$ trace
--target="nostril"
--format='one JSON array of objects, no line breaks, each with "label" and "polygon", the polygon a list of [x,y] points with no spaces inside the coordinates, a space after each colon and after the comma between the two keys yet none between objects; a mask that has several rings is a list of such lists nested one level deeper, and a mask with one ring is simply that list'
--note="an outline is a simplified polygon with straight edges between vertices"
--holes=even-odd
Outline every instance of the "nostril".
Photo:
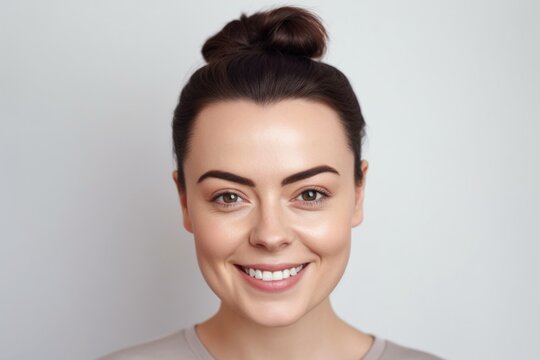
[{"label": "nostril", "polygon": [[264,231],[260,231],[262,230],[255,231],[251,234],[249,242],[254,246],[261,248],[282,248],[286,246],[291,243],[290,237],[283,231],[269,231],[269,228]]},{"label": "nostril", "polygon": [[251,242],[253,246],[254,246],[261,249],[269,249],[271,250],[282,249],[290,245],[290,241],[286,239],[278,240],[267,240],[263,239],[263,240],[259,239],[252,242]]}]

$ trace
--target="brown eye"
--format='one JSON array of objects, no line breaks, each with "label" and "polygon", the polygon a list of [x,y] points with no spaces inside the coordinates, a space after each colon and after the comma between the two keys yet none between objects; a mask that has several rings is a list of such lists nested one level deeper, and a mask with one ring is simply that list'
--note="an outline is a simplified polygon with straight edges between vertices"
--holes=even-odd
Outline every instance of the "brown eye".
[{"label": "brown eye", "polygon": [[211,199],[211,202],[220,207],[225,208],[231,208],[239,206],[241,206],[242,203],[246,202],[239,194],[232,192],[221,192],[223,193],[217,195]]},{"label": "brown eye", "polygon": [[314,190],[305,190],[301,195],[303,200],[306,201],[312,201],[317,200],[317,194],[318,192]]},{"label": "brown eye", "polygon": [[310,207],[321,207],[328,199],[331,196],[330,193],[325,190],[317,188],[310,188],[312,189],[307,189],[302,192],[297,196],[297,200],[301,202],[303,206]]},{"label": "brown eye", "polygon": [[232,203],[237,202],[237,201],[239,197],[237,194],[233,193],[225,193],[221,195],[223,197],[223,201],[226,203]]}]

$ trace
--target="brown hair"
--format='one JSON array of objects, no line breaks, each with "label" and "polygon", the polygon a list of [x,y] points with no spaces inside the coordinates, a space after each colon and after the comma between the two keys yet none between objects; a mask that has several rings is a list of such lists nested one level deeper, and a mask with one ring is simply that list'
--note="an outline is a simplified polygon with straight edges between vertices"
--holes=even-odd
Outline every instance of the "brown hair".
[{"label": "brown hair", "polygon": [[207,64],[194,72],[181,92],[172,122],[174,150],[176,157],[179,183],[182,191],[186,191],[183,164],[189,150],[191,134],[195,118],[205,105],[216,101],[240,99],[248,99],[258,104],[268,104],[291,98],[304,98],[324,103],[336,111],[346,132],[349,147],[354,152],[355,184],[360,185],[364,176],[360,167],[361,157],[361,146],[365,133],[365,124],[357,98],[346,76],[336,68],[318,60],[324,55],[326,49],[327,33],[320,19],[314,14],[302,8],[291,6],[285,6],[247,16],[241,13],[240,18],[227,23],[222,30],[208,39],[202,48],[202,54]]}]

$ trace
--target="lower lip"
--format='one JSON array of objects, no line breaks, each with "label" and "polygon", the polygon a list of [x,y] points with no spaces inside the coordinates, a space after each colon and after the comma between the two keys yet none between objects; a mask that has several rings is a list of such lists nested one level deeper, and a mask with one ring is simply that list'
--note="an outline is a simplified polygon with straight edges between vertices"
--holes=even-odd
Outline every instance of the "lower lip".
[{"label": "lower lip", "polygon": [[265,281],[254,278],[250,276],[239,266],[235,266],[238,270],[242,278],[249,284],[255,288],[262,291],[272,293],[276,293],[285,291],[291,288],[300,281],[308,265],[309,264],[305,264],[300,272],[296,276],[291,276],[287,279],[271,281]]}]

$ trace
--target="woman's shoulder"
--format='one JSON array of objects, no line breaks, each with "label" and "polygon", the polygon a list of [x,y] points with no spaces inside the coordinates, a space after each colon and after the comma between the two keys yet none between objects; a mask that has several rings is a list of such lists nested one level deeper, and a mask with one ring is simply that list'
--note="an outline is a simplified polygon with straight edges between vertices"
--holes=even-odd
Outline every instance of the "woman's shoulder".
[{"label": "woman's shoulder", "polygon": [[395,342],[375,336],[375,340],[369,351],[361,360],[443,360],[443,359],[433,354],[413,348],[407,347]]},{"label": "woman's shoulder", "polygon": [[196,334],[193,326],[172,333],[157,338],[153,340],[118,350],[97,359],[98,360],[172,360],[184,359],[187,360],[204,359],[212,360],[205,348],[201,346],[200,342],[196,338]]}]

